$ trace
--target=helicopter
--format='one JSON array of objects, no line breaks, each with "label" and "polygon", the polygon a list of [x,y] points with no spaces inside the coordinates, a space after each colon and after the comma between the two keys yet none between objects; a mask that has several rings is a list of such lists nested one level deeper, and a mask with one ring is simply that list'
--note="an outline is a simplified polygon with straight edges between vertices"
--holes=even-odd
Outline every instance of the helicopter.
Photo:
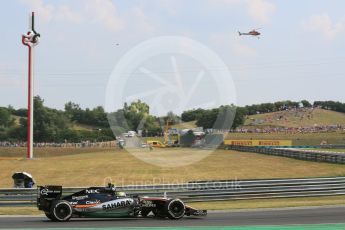
[{"label": "helicopter", "polygon": [[[239,36],[244,35],[250,35],[255,37],[255,36],[259,36],[261,33],[256,30],[262,29],[260,28],[256,29],[254,29],[247,33],[242,33],[239,31],[238,30]],[[256,37],[258,38],[260,37]]]}]

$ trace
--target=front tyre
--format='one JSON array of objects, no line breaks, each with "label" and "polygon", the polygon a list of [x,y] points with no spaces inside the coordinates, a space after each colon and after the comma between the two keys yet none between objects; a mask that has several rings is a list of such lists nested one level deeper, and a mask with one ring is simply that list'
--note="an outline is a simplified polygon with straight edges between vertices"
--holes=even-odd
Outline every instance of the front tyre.
[{"label": "front tyre", "polygon": [[165,207],[167,216],[170,219],[181,219],[185,214],[185,206],[183,202],[179,199],[172,199],[167,202]]},{"label": "front tyre", "polygon": [[[52,203],[49,216],[53,217],[49,219],[62,222],[67,221],[72,217],[72,213],[73,213],[71,205],[67,201],[63,200],[57,200]],[[47,217],[49,218],[48,215]]]}]

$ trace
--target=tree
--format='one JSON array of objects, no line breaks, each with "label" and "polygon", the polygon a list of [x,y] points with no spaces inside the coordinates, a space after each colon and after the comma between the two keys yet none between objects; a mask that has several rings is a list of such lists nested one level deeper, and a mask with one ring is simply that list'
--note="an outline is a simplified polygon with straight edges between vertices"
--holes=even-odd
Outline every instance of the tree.
[{"label": "tree", "polygon": [[169,122],[169,124],[176,124],[180,122],[180,117],[172,112],[173,111],[169,111],[165,117],[165,119],[164,120]]},{"label": "tree", "polygon": [[228,129],[235,128],[244,123],[245,117],[247,111],[245,108],[237,107],[233,105],[227,105],[225,106],[221,106],[217,109],[205,110],[204,111],[202,116],[200,116],[196,123],[196,125],[204,128],[205,129],[213,128],[216,129]]},{"label": "tree", "polygon": [[245,124],[244,123],[247,112],[247,110],[245,108],[241,107],[237,107],[235,117],[233,121],[233,123],[232,128],[234,129],[241,125]]},{"label": "tree", "polygon": [[217,119],[218,114],[219,110],[217,109],[213,109],[211,110],[205,110],[203,113],[203,115],[199,117],[196,123],[197,126],[202,127],[205,129],[213,128],[214,125]]},{"label": "tree", "polygon": [[312,105],[309,101],[305,100],[302,100],[301,102],[303,106],[303,107],[308,108],[312,107]]},{"label": "tree", "polygon": [[180,123],[181,120],[179,116],[175,114],[171,111],[169,111],[166,116],[160,117],[159,120],[160,125],[164,127],[168,124],[168,126]]},{"label": "tree", "polygon": [[345,103],[338,102],[332,101],[315,101],[314,104],[315,107],[320,106],[321,108],[335,111],[345,113]]},{"label": "tree", "polygon": [[153,116],[149,115],[151,116],[147,116],[145,120],[145,125],[143,126],[143,130],[145,130],[146,135],[151,136],[160,136],[162,133],[164,128],[160,125],[159,120],[160,119]]},{"label": "tree", "polygon": [[42,99],[38,96],[37,96],[35,97],[34,98],[34,140],[37,141],[47,141],[47,140],[51,141],[51,137],[54,133],[50,126],[51,124],[47,109],[43,106],[44,100]]},{"label": "tree", "polygon": [[204,115],[205,110],[200,108],[199,108],[197,109],[196,109],[185,111],[181,114],[181,120],[185,122],[193,121],[197,120]]},{"label": "tree", "polygon": [[19,125],[18,127],[14,127],[10,129],[9,128],[8,134],[11,139],[25,141],[27,138],[27,118],[23,118],[23,117],[19,119]]},{"label": "tree", "polygon": [[91,116],[92,122],[89,123],[91,123],[98,126],[105,127],[109,127],[108,121],[107,118],[107,114],[105,112],[103,107],[102,106],[98,106],[92,110],[91,111]]},{"label": "tree", "polygon": [[117,135],[119,135],[129,130],[130,129],[126,120],[124,113],[124,109],[120,109],[115,112],[109,113],[107,116],[111,130]]},{"label": "tree", "polygon": [[231,129],[235,117],[236,111],[236,107],[232,105],[227,105],[225,106],[221,106],[219,107],[217,117],[215,123],[214,122],[213,128],[218,129]]},{"label": "tree", "polygon": [[12,114],[16,111],[12,105],[8,105],[7,110]]},{"label": "tree", "polygon": [[180,137],[180,142],[181,146],[186,147],[191,147],[195,139],[195,136],[192,130],[188,130],[188,132]]},{"label": "tree", "polygon": [[21,108],[16,110],[15,110],[11,113],[14,115],[22,117],[27,117],[27,109]]},{"label": "tree", "polygon": [[70,101],[71,102],[66,103],[65,106],[65,112],[69,119],[73,120],[71,121],[76,121],[80,122],[82,119],[82,110],[79,105],[79,104],[74,103]]},{"label": "tree", "polygon": [[137,130],[141,129],[142,130],[146,128],[146,127],[151,124],[146,124],[152,120],[149,114],[149,106],[145,103],[140,100],[136,101],[132,102],[129,107],[125,102],[124,109],[124,115],[128,124],[128,125],[131,130]]},{"label": "tree", "polygon": [[11,117],[11,113],[9,112],[7,108],[0,107],[0,127],[8,127],[13,126],[14,123],[14,119]]},{"label": "tree", "polygon": [[71,121],[80,123],[81,124],[92,125],[102,127],[109,127],[107,116],[107,114],[102,106],[98,106],[95,108],[91,109],[87,108],[84,110],[77,104],[72,102],[69,102],[65,104],[65,113],[66,115]]},{"label": "tree", "polygon": [[58,135],[59,130],[68,128],[68,119],[63,112],[57,110],[46,108],[43,104],[45,101],[38,96],[34,96],[34,139],[36,142],[45,141],[56,141],[57,133]]}]

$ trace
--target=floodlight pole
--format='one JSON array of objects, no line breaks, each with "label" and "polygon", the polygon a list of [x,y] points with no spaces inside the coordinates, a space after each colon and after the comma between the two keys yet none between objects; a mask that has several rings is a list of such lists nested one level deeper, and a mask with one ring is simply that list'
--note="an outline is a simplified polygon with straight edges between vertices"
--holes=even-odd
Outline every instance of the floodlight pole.
[{"label": "floodlight pole", "polygon": [[34,13],[33,11],[31,15],[30,26],[29,30],[26,34],[22,35],[22,43],[26,46],[28,47],[28,99],[27,132],[27,158],[32,160],[33,156],[33,81],[33,56],[34,48],[39,42],[40,38],[40,34],[35,31],[34,24]]}]

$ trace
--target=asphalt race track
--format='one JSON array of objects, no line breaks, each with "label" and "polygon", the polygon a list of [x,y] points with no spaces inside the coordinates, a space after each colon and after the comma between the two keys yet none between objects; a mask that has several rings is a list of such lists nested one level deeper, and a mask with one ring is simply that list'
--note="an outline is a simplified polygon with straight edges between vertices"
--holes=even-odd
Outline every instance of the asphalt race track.
[{"label": "asphalt race track", "polygon": [[111,219],[72,219],[68,222],[61,223],[57,222],[51,222],[42,216],[36,217],[0,217],[0,228],[29,228],[33,229],[42,228],[102,228],[125,227],[139,227],[143,228],[162,227],[180,227],[235,226],[271,225],[297,225],[314,224],[345,223],[345,206],[335,206],[331,207],[322,207],[287,209],[279,209],[229,212],[210,212],[207,217],[199,218],[186,217],[180,220],[159,219],[149,218],[133,218]]}]

